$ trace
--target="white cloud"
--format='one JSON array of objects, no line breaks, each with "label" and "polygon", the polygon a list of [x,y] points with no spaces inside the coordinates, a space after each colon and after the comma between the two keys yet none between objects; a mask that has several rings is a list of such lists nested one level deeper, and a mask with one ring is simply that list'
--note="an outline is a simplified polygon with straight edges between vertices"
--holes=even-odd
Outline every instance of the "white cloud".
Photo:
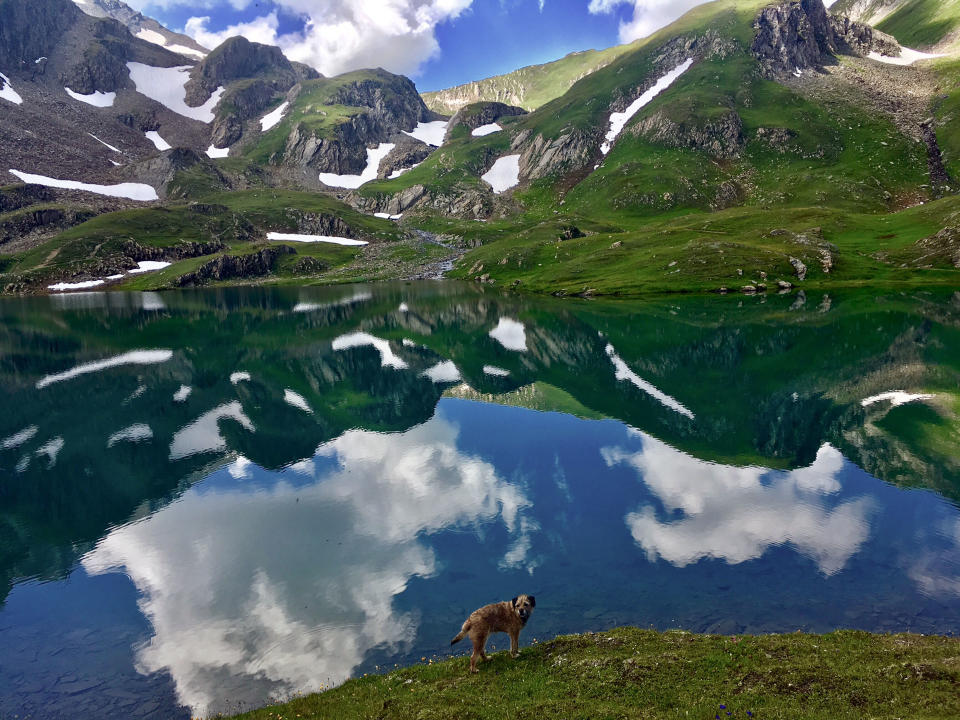
[{"label": "white cloud", "polygon": [[274,6],[281,12],[302,18],[305,24],[302,31],[278,34],[277,11],[219,31],[209,29],[209,18],[198,16],[187,20],[185,31],[204,46],[214,47],[227,37],[240,34],[251,40],[281,47],[289,59],[306,63],[327,75],[335,75],[349,70],[379,66],[396,73],[416,75],[423,64],[440,52],[435,32],[438,24],[456,18],[471,5],[472,0],[335,0],[319,3],[314,0],[275,0]]},{"label": "white cloud", "polygon": [[612,13],[619,5],[633,5],[632,18],[627,22],[621,22],[619,29],[620,41],[626,43],[649,35],[677,19],[694,7],[707,1],[705,0],[590,0],[588,8],[591,14],[603,14]]},{"label": "white cloud", "polygon": [[644,483],[659,500],[671,519],[661,520],[652,504],[627,514],[626,523],[635,541],[645,550],[651,561],[659,557],[680,568],[705,558],[715,558],[736,564],[761,557],[771,547],[789,545],[814,561],[825,576],[837,574],[868,538],[871,501],[864,497],[839,503],[828,498],[842,489],[836,477],[844,465],[842,454],[828,444],[821,447],[812,466],[785,473],[757,467],[738,467],[709,463],[689,456],[642,432],[643,446],[641,452],[628,452],[620,448],[604,448],[601,453],[608,465],[625,464],[636,468]]},{"label": "white cloud", "polygon": [[[395,610],[394,600],[414,577],[434,576],[438,563],[429,535],[443,530],[502,521],[513,537],[506,562],[530,568],[528,536],[537,528],[522,518],[530,503],[520,489],[500,478],[492,464],[457,449],[458,429],[440,416],[398,435],[353,430],[317,449],[318,462],[301,462],[291,469],[317,482],[261,488],[189,490],[182,498],[141,521],[113,529],[81,562],[88,574],[125,571],[141,593],[140,608],[151,623],[152,637],[135,650],[140,673],[170,672],[179,701],[199,717],[298,692],[309,692],[344,681],[374,648],[403,650],[416,637],[417,617]],[[234,476],[248,476],[253,468],[239,457],[227,469]]]}]

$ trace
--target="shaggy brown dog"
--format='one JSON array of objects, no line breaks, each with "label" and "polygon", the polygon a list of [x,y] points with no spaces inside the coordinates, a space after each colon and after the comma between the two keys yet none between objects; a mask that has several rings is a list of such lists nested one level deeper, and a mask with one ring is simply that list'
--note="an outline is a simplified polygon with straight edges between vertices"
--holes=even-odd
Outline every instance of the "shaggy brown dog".
[{"label": "shaggy brown dog", "polygon": [[519,653],[519,634],[528,620],[536,603],[534,595],[521,595],[510,600],[487,605],[476,610],[465,621],[459,634],[451,640],[451,646],[469,634],[473,647],[470,665],[470,673],[478,672],[477,665],[478,659],[487,660],[485,645],[490,634],[494,632],[506,632],[510,637],[512,657],[516,658]]}]

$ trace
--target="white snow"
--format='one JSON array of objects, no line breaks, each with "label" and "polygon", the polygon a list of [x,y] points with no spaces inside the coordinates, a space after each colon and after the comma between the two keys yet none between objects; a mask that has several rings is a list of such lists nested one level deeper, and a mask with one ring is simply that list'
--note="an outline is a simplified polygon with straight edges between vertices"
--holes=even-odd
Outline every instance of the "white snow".
[{"label": "white snow", "polygon": [[83,364],[61,373],[46,376],[36,383],[36,388],[41,389],[55,383],[71,379],[84,374],[92,373],[123,365],[143,365],[156,364],[168,361],[173,357],[173,351],[168,349],[159,350],[136,350],[106,359]]},{"label": "white snow", "polygon": [[153,432],[149,425],[142,423],[137,423],[113,433],[108,439],[107,446],[109,448],[120,442],[138,442],[153,439]]},{"label": "white snow", "polygon": [[68,95],[74,99],[92,106],[103,108],[113,106],[116,96],[116,92],[103,92],[95,91],[90,94],[81,94],[73,91],[66,86],[64,89]]},{"label": "white snow", "polygon": [[495,194],[501,193],[515,186],[519,183],[519,154],[515,154],[498,158],[489,171],[481,176],[481,179],[488,183],[492,188]]},{"label": "white snow", "polygon": [[280,122],[289,105],[289,103],[285,101],[275,109],[260,119],[261,131],[265,132],[271,129]]},{"label": "white snow", "polygon": [[180,403],[186,401],[189,396],[192,392],[192,388],[190,386],[183,385],[174,393],[173,398],[174,401]]},{"label": "white snow", "polygon": [[251,377],[249,373],[244,371],[235,372],[230,375],[230,380],[231,384],[236,385],[242,381],[250,381]]},{"label": "white snow", "polygon": [[48,459],[48,469],[53,467],[56,463],[57,457],[64,446],[65,442],[61,436],[57,436],[38,448],[34,453],[38,457],[46,455]]},{"label": "white snow", "polygon": [[10,449],[18,447],[33,438],[37,433],[39,428],[35,425],[31,425],[20,431],[4,439],[0,444],[3,449]]},{"label": "white snow", "polygon": [[681,64],[657,80],[653,86],[642,94],[622,112],[612,112],[609,119],[610,128],[605,137],[605,141],[601,146],[601,151],[605,156],[610,150],[613,143],[628,122],[639,110],[650,102],[659,94],[666,89],[693,64],[693,59],[689,58]]},{"label": "white snow", "polygon": [[409,312],[409,307],[407,303],[405,302],[401,302],[398,307],[398,311],[404,313]]},{"label": "white snow", "polygon": [[386,179],[395,179],[399,177],[408,171],[413,169],[417,167],[423,163],[419,162],[407,168],[402,168],[395,170],[388,175]]},{"label": "white snow", "polygon": [[205,152],[209,157],[214,159],[219,158],[223,158],[228,157],[229,153],[229,148],[216,148],[212,143]]},{"label": "white snow", "polygon": [[402,214],[394,214],[379,212],[374,213],[375,217],[383,219],[398,220],[402,218]]},{"label": "white snow", "polygon": [[82,281],[73,283],[63,282],[47,286],[51,290],[58,292],[96,287],[105,284],[106,280],[101,279],[96,280]]},{"label": "white snow", "polygon": [[89,135],[98,142],[113,151],[118,153],[122,153],[121,150],[107,143],[95,135],[88,132],[88,136]]},{"label": "white snow", "polygon": [[146,138],[152,142],[158,150],[163,151],[170,149],[171,145],[161,137],[157,131],[147,131],[145,134]]},{"label": "white snow", "polygon": [[359,347],[370,346],[374,347],[380,354],[382,367],[392,367],[398,369],[404,369],[408,367],[407,363],[393,353],[388,341],[363,332],[357,332],[336,337],[332,343],[332,349],[336,351]]},{"label": "white snow", "polygon": [[81,190],[112,197],[121,197],[139,201],[153,201],[159,199],[155,189],[148,185],[140,183],[122,183],[114,185],[108,185],[90,184],[77,181],[56,179],[40,175],[36,175],[10,169],[10,173],[19,178],[21,182],[59,188]]},{"label": "white snow", "polygon": [[932,399],[934,396],[930,394],[912,394],[901,391],[891,391],[869,397],[861,401],[861,405],[865,407],[878,402],[889,400],[894,407],[907,403]]},{"label": "white snow", "polygon": [[674,398],[664,393],[647,381],[641,378],[633,371],[627,365],[616,353],[614,347],[608,343],[606,347],[606,352],[615,368],[615,378],[619,381],[627,380],[639,389],[646,393],[668,408],[688,417],[693,420],[695,414]]},{"label": "white snow", "polygon": [[525,329],[524,324],[509,318],[500,318],[497,327],[489,332],[489,336],[498,341],[505,349],[522,352],[526,352],[528,348],[526,344]]},{"label": "white snow", "polygon": [[240,402],[234,401],[217,407],[203,414],[192,423],[179,430],[172,438],[169,457],[172,461],[202,453],[224,450],[227,446],[226,439],[220,434],[219,421],[225,419],[233,419],[249,432],[255,432],[255,426],[244,413]]},{"label": "white snow", "polygon": [[488,375],[502,377],[506,377],[510,375],[510,371],[496,366],[488,365],[483,365],[483,372]]},{"label": "white snow", "polygon": [[203,105],[196,107],[189,107],[185,101],[186,94],[185,85],[189,81],[191,66],[181,66],[170,68],[155,67],[135,62],[128,62],[127,66],[137,91],[181,115],[206,123],[212,122],[215,116],[213,111],[225,89],[221,85]]},{"label": "white snow", "polygon": [[166,46],[167,40],[163,35],[155,31],[143,28],[136,33],[136,37],[151,43],[162,46]]},{"label": "white snow", "polygon": [[267,232],[267,240],[279,240],[296,242],[313,243],[319,242],[350,246],[363,246],[369,242],[355,239],[334,236],[314,235],[272,232]]},{"label": "white snow", "polygon": [[434,383],[447,383],[458,382],[461,378],[460,372],[452,361],[447,360],[440,362],[420,374],[429,379]]},{"label": "white snow", "polygon": [[377,148],[367,149],[367,165],[360,175],[339,175],[332,173],[319,173],[319,180],[328,186],[355,189],[368,182],[376,179],[380,163],[383,159],[395,147],[395,143],[380,143]]},{"label": "white snow", "polygon": [[176,44],[166,46],[167,49],[178,54],[192,56],[201,59],[206,58],[207,53],[185,46]]},{"label": "white snow", "polygon": [[475,137],[480,137],[501,131],[503,128],[496,123],[490,123],[478,127],[472,130],[471,135]]},{"label": "white snow", "polygon": [[0,77],[4,82],[3,86],[0,90],[0,98],[19,105],[23,102],[22,98],[13,88],[8,77],[2,73],[0,73]]},{"label": "white snow", "polygon": [[313,415],[313,411],[304,397],[291,389],[284,389],[284,400],[287,404]]},{"label": "white snow", "polygon": [[906,66],[911,65],[916,61],[936,58],[945,56],[941,54],[930,54],[915,50],[903,46],[899,57],[886,56],[876,52],[869,52],[868,58],[887,64]]},{"label": "white snow", "polygon": [[137,274],[159,270],[167,267],[171,265],[171,262],[157,261],[138,261],[138,267],[129,271],[130,274]]},{"label": "white snow", "polygon": [[449,121],[441,120],[440,121],[420,122],[413,131],[402,131],[406,134],[427,144],[439,147],[443,142]]},{"label": "white snow", "polygon": [[39,63],[48,59],[46,56],[41,56],[34,61],[35,64],[39,64]]}]

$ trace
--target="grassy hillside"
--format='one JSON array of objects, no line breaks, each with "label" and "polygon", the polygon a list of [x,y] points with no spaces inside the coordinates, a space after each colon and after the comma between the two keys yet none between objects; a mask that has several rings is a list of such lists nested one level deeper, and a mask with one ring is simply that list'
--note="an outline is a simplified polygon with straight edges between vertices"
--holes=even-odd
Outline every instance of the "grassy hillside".
[{"label": "grassy hillside", "polygon": [[506,74],[500,75],[438,91],[421,93],[424,101],[431,110],[444,114],[452,114],[466,104],[479,101],[496,101],[533,110],[562,95],[579,79],[605,66],[621,55],[630,50],[633,45],[623,45],[601,50],[589,50],[571,53],[560,59],[549,63],[527,66]]},{"label": "grassy hillside", "polygon": [[904,45],[915,48],[924,48],[937,45],[946,40],[955,41],[957,37],[957,31],[960,27],[960,0],[905,0],[896,10],[885,17],[876,27],[894,36]]},{"label": "grassy hillside", "polygon": [[517,661],[504,652],[494,653],[477,675],[469,675],[466,656],[450,660],[425,659],[418,666],[352,680],[335,689],[240,715],[244,720],[310,718],[482,719],[489,718],[747,718],[835,719],[888,718],[945,719],[960,715],[958,650],[960,639],[911,635],[877,635],[847,631],[821,636],[800,634],[732,637],[622,628],[607,632],[565,636],[523,648]]}]

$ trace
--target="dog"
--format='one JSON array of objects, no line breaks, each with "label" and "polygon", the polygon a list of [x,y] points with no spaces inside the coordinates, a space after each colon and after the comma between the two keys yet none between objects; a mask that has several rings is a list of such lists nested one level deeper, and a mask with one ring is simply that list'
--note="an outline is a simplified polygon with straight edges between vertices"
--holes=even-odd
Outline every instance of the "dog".
[{"label": "dog", "polygon": [[460,632],[451,641],[452,646],[469,634],[473,647],[470,664],[470,673],[477,673],[478,660],[487,660],[485,645],[490,634],[496,632],[505,632],[509,635],[511,646],[510,651],[513,658],[519,655],[519,634],[526,624],[536,604],[535,596],[523,594],[503,602],[486,605],[472,612],[464,623]]}]

